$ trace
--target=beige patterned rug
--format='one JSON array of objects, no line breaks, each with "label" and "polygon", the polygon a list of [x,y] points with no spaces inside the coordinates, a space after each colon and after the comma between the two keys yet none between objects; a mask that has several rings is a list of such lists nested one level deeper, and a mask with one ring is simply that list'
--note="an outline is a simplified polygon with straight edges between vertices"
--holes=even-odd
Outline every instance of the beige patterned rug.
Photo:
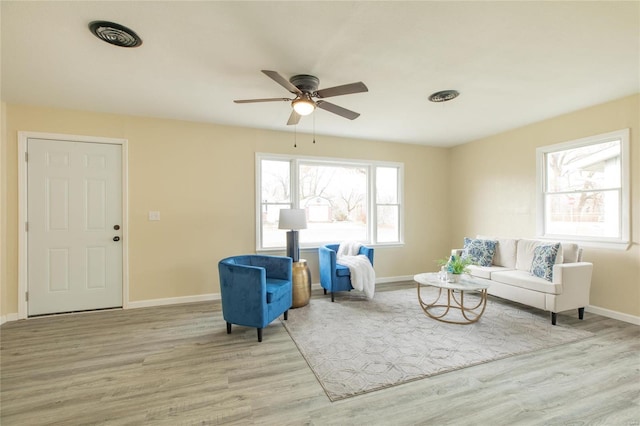
[{"label": "beige patterned rug", "polygon": [[[538,310],[527,311],[525,307],[489,297],[485,314],[477,323],[469,325],[446,324],[426,317],[419,306],[415,289],[377,292],[373,300],[366,300],[361,292],[342,293],[332,304],[329,296],[319,299],[315,297],[307,307],[289,310],[288,321],[281,321],[304,357],[331,401],[338,400],[458,369],[564,344],[592,336],[592,333],[563,326],[560,318],[557,326],[551,326],[548,313]],[[422,299],[427,300],[423,286]]]}]

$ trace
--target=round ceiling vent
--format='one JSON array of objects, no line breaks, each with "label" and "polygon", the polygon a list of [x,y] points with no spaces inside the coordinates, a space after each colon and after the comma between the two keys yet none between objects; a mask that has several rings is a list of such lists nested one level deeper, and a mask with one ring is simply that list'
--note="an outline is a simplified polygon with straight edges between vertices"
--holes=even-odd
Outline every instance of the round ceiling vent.
[{"label": "round ceiling vent", "polygon": [[432,102],[444,102],[452,100],[459,96],[459,92],[455,90],[444,90],[431,94],[428,99]]},{"label": "round ceiling vent", "polygon": [[126,27],[116,23],[105,21],[94,21],[89,24],[89,29],[95,36],[104,41],[111,44],[122,47],[139,47],[142,43],[141,38],[132,30]]}]

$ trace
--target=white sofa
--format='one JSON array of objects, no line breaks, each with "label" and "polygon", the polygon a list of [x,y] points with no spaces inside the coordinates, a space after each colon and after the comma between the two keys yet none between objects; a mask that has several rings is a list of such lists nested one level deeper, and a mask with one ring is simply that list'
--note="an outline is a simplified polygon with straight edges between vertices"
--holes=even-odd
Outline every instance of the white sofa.
[{"label": "white sofa", "polygon": [[[476,240],[485,240],[496,241],[495,252],[490,266],[469,266],[470,275],[492,280],[488,290],[489,294],[551,312],[551,322],[555,326],[558,312],[574,309],[578,309],[579,318],[583,319],[584,309],[589,303],[590,289],[593,264],[588,262],[582,262],[582,249],[575,243],[561,243],[552,269],[553,273],[550,280],[533,275],[531,271],[536,246],[554,244],[553,242],[528,239],[513,239],[478,236]],[[454,249],[451,254],[462,255],[463,249]]]}]

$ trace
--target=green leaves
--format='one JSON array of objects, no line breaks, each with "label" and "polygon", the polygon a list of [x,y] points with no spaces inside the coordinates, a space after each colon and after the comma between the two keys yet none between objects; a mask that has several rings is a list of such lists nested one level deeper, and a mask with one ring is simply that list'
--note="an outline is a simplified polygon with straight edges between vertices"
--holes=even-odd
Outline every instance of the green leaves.
[{"label": "green leaves", "polygon": [[448,272],[455,274],[460,274],[468,272],[467,266],[475,264],[470,258],[461,256],[453,255],[448,259],[441,259],[437,261],[440,266],[446,266]]}]

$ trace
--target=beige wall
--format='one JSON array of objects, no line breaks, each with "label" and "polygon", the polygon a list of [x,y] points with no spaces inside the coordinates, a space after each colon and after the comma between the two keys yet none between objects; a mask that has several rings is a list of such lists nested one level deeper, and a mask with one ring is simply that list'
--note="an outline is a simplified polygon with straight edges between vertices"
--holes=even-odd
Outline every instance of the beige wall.
[{"label": "beige wall", "polygon": [[544,146],[626,128],[631,128],[631,172],[632,246],[625,251],[585,248],[583,259],[594,263],[594,269],[591,293],[591,305],[597,307],[640,317],[640,94],[615,101],[551,119],[522,128],[456,147],[451,150],[451,168],[449,173],[453,224],[451,232],[452,243],[459,246],[464,237],[479,234],[513,237],[532,237],[536,235],[536,147]]},{"label": "beige wall", "polygon": [[[376,252],[376,269],[379,278],[406,276],[436,268],[434,259],[444,257],[451,247],[460,246],[464,236],[483,234],[529,237],[535,235],[535,151],[536,147],[631,127],[632,177],[632,224],[633,246],[627,251],[585,249],[584,259],[595,263],[591,299],[592,306],[640,317],[640,200],[639,95],[635,95],[450,149],[318,136],[315,146],[308,135],[298,135],[298,148],[293,148],[293,135],[287,133],[186,122],[14,105],[5,105],[6,121],[3,125],[1,185],[3,189],[0,217],[7,224],[2,229],[2,261],[0,268],[0,316],[13,316],[17,311],[18,290],[17,225],[17,131],[32,131],[123,138],[129,140],[129,244],[130,302],[218,293],[217,260],[228,255],[255,252],[255,211],[254,166],[256,152],[265,152],[392,161],[405,163],[405,246],[400,248],[379,248]],[[316,252],[306,251],[301,255],[310,261],[314,282],[318,281]],[[161,222],[149,222],[146,217],[149,210],[161,211]]]},{"label": "beige wall", "polygon": [[[129,243],[130,302],[219,293],[217,260],[230,255],[255,252],[255,152],[265,152],[403,162],[405,166],[405,205],[406,245],[400,248],[380,248],[376,250],[376,270],[379,278],[412,275],[421,271],[437,269],[433,259],[445,257],[450,248],[449,216],[440,204],[447,201],[447,190],[442,178],[448,171],[449,149],[411,145],[318,136],[315,146],[308,135],[298,135],[298,148],[293,148],[293,135],[289,133],[229,127],[198,123],[114,115],[15,105],[8,105],[6,142],[7,160],[7,230],[2,234],[7,246],[7,280],[2,285],[3,302],[1,315],[10,316],[16,314],[18,297],[17,244],[18,214],[17,131],[45,132],[129,139]],[[318,281],[316,252],[306,251],[302,255],[310,261],[314,282]],[[161,211],[160,222],[147,221],[149,210]]]}]

